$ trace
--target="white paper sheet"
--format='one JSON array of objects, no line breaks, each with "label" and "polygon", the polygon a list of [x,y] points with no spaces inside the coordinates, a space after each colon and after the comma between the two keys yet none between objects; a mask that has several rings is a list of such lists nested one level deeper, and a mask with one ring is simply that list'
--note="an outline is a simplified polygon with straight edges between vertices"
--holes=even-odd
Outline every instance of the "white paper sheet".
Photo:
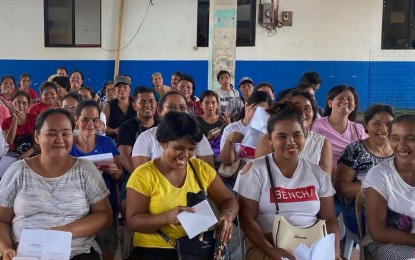
[{"label": "white paper sheet", "polygon": [[[301,243],[298,248],[294,250],[293,255],[299,260],[312,260],[331,259],[335,259],[335,248],[334,250],[335,242],[335,234],[329,234],[316,242],[311,248]],[[286,260],[288,258],[282,258],[282,260]]]},{"label": "white paper sheet", "polygon": [[41,260],[63,260],[70,259],[72,236],[70,232],[57,231],[51,230],[37,230],[23,229],[21,233],[19,244],[17,250],[17,257],[35,257]]},{"label": "white paper sheet", "polygon": [[4,155],[4,156],[1,157],[0,162],[0,178],[3,177],[3,176],[6,171],[13,163],[17,161],[17,158],[12,157]]},{"label": "white paper sheet", "polygon": [[254,114],[252,119],[249,125],[252,128],[262,132],[263,133],[267,133],[267,123],[270,116],[267,113],[264,108],[260,107],[257,107]]},{"label": "white paper sheet", "polygon": [[207,200],[205,200],[192,207],[197,212],[191,213],[193,212],[182,212],[176,216],[190,239],[205,231],[213,225],[218,222]]},{"label": "white paper sheet", "polygon": [[112,153],[105,153],[103,154],[93,155],[78,157],[80,158],[88,160],[94,163],[95,165],[100,166],[104,166],[109,165],[113,163],[113,157]]}]

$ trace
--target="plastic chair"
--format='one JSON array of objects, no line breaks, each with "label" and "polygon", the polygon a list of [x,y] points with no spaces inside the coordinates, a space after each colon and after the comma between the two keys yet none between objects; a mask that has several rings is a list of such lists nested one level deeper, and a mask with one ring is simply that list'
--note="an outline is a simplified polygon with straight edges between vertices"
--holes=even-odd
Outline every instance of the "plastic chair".
[{"label": "plastic chair", "polygon": [[368,251],[363,243],[364,236],[363,233],[363,224],[362,217],[364,214],[364,197],[361,191],[359,191],[356,197],[355,202],[355,213],[357,220],[359,235],[359,236],[356,235],[352,232],[346,228],[346,239],[345,248],[344,252],[343,257],[350,259],[351,251],[352,251],[354,242],[358,243],[359,244],[360,252],[360,260],[369,260],[373,259],[373,258]]},{"label": "plastic chair", "polygon": [[362,220],[362,215],[364,208],[364,199],[363,194],[359,191],[355,199],[355,212],[357,220],[358,225],[359,235],[357,235],[352,232],[346,227],[345,228],[345,233],[346,239],[344,248],[343,257],[347,259],[350,259],[351,253],[352,252],[354,243],[358,243],[360,250],[360,258],[361,260],[365,260],[365,256],[364,252],[365,250],[362,241],[363,241]]},{"label": "plastic chair", "polygon": [[370,254],[363,242],[364,237],[363,232],[363,226],[362,217],[364,213],[365,202],[363,194],[361,191],[357,194],[355,204],[355,211],[357,219],[359,234],[360,242],[361,240],[360,247],[360,259],[363,260],[372,260],[373,258]]},{"label": "plastic chair", "polygon": [[[363,248],[361,247],[361,243],[359,237],[360,236],[358,236],[352,232],[346,227],[345,228],[345,233],[346,239],[344,248],[343,257],[346,259],[350,259],[353,248],[355,242],[358,243],[360,248]],[[361,257],[360,259],[362,259]]]}]

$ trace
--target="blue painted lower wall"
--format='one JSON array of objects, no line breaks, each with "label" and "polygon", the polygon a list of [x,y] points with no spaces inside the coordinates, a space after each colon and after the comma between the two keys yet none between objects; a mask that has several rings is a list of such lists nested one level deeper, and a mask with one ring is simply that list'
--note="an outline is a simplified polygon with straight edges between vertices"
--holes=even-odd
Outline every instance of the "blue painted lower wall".
[{"label": "blue painted lower wall", "polygon": [[[242,76],[250,76],[257,83],[265,81],[270,82],[274,87],[276,92],[295,86],[304,71],[317,71],[324,81],[316,95],[319,105],[324,106],[326,93],[332,87],[344,83],[353,86],[358,90],[360,102],[358,111],[363,111],[370,105],[374,103],[388,103],[399,109],[415,109],[415,62],[410,62],[329,61],[236,61],[236,83]],[[100,89],[105,81],[112,79],[114,68],[114,61],[84,60],[0,60],[0,75],[11,74],[17,78],[22,73],[29,73],[32,77],[32,88],[37,90],[43,81],[56,72],[56,68],[60,66],[66,67],[68,71],[79,70],[83,72],[85,77],[84,84],[93,87],[96,91]],[[170,85],[170,74],[175,71],[180,71],[194,76],[196,83],[196,95],[207,89],[207,81],[208,61],[165,61],[155,60],[153,61],[121,61],[120,66],[120,74],[129,74],[132,78],[134,87],[141,85],[151,86],[151,74],[157,70],[164,75],[164,84]]]}]

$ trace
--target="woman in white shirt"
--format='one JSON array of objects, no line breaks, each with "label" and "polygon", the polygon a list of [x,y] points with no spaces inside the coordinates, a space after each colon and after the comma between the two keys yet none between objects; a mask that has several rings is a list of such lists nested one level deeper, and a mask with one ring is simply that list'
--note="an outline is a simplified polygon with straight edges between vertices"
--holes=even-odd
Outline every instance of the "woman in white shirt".
[{"label": "woman in white shirt", "polygon": [[[269,143],[273,148],[275,152],[256,159],[248,163],[239,175],[234,189],[238,194],[238,200],[240,207],[240,225],[247,237],[247,259],[280,259],[284,257],[291,259],[295,259],[292,253],[283,248],[277,248],[273,246],[272,232],[274,219],[276,215],[276,207],[270,193],[272,189],[266,165],[266,160],[270,161],[270,171],[276,185],[274,190],[279,206],[279,212],[291,225],[302,228],[310,227],[318,219],[326,219],[327,231],[336,235],[336,249],[339,249],[339,228],[337,222],[333,200],[334,190],[331,185],[330,178],[320,167],[299,157],[305,142],[303,123],[303,118],[296,112],[293,103],[286,102],[276,106],[276,113],[269,118],[267,128],[270,135]],[[337,258],[339,250],[335,250]]]},{"label": "woman in white shirt", "polygon": [[[249,128],[248,126],[251,121],[253,117],[257,107],[261,107],[267,109],[272,103],[271,97],[265,92],[259,91],[251,94],[247,101],[245,105],[245,110],[241,116],[241,120],[234,122],[225,127],[220,141],[220,153],[218,158],[221,163],[225,165],[231,165],[236,162],[240,158],[249,158],[249,156],[244,154],[241,150],[241,143],[247,133]],[[230,180],[229,184],[227,180],[224,180],[226,185],[233,188],[234,181]],[[250,158],[253,158],[253,154]]]},{"label": "woman in white shirt", "polygon": [[415,197],[415,114],[405,114],[397,117],[392,121],[389,139],[395,158],[378,164],[370,169],[362,183],[362,188],[364,189],[366,218],[369,236],[365,237],[365,242],[369,242],[367,247],[373,258],[374,259],[390,260],[411,259],[415,257],[415,209],[414,205]]},{"label": "woman in white shirt", "polygon": [[[318,110],[316,102],[311,94],[301,89],[294,89],[287,94],[286,100],[291,101],[298,109],[299,114],[303,117],[303,127],[305,131],[305,143],[304,148],[300,155],[300,157],[305,159],[312,163],[317,164],[327,173],[331,174],[332,166],[332,151],[330,141],[322,135],[309,130],[317,118]],[[265,134],[258,143],[255,153],[255,158],[258,158],[272,152],[272,148],[269,144],[269,135]],[[273,106],[266,111],[272,115],[275,111]]]}]

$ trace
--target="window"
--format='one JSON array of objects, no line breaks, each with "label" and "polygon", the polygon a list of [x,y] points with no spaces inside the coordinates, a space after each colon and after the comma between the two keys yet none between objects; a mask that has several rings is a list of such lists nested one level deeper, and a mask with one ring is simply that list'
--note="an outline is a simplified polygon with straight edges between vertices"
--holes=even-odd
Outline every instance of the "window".
[{"label": "window", "polygon": [[44,0],[45,20],[45,47],[97,47],[101,46],[101,0]]},{"label": "window", "polygon": [[[237,29],[236,46],[255,46],[255,31],[256,7],[255,0],[237,0]],[[208,47],[209,39],[209,16],[210,0],[198,0],[198,4],[197,35],[197,47]]]},{"label": "window", "polygon": [[415,22],[414,18],[415,14],[415,0],[384,0],[383,11],[382,38],[382,49],[415,49]]}]

